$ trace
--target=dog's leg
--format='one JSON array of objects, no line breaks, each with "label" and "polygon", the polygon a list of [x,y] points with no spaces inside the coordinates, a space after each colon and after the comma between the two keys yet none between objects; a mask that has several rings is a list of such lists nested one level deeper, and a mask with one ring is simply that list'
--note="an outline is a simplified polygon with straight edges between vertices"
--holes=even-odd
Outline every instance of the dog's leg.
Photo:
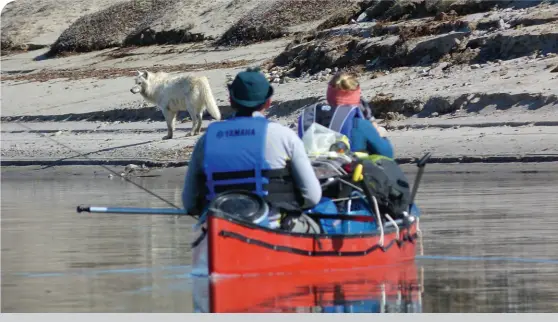
[{"label": "dog's leg", "polygon": [[192,121],[192,127],[190,132],[190,136],[195,136],[196,134],[196,130],[198,122],[200,122],[200,121],[195,113],[190,113],[190,114]]},{"label": "dog's leg", "polygon": [[201,132],[201,128],[203,123],[203,110],[200,112],[199,112],[197,116],[198,120],[198,124],[196,128],[196,135],[197,135]]},{"label": "dog's leg", "polygon": [[163,114],[164,114],[167,125],[167,131],[168,131],[167,135],[163,137],[163,140],[171,139],[173,138],[173,134],[175,127],[175,120],[178,112],[169,110],[167,105],[167,107],[163,108]]}]

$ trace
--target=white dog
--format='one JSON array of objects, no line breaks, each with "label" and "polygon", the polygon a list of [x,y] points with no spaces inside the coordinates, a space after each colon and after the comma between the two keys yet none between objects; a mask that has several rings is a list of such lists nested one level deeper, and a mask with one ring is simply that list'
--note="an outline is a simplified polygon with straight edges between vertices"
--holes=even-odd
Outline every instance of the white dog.
[{"label": "white dog", "polygon": [[192,119],[193,123],[190,135],[194,136],[200,133],[203,114],[206,108],[210,115],[217,120],[221,120],[221,113],[213,96],[208,79],[204,76],[196,76],[186,75],[172,76],[166,73],[162,72],[137,71],[137,76],[135,81],[135,85],[129,90],[134,94],[140,93],[144,99],[161,109],[167,124],[168,133],[163,139],[172,139],[175,126],[175,120],[179,111],[187,111]]}]

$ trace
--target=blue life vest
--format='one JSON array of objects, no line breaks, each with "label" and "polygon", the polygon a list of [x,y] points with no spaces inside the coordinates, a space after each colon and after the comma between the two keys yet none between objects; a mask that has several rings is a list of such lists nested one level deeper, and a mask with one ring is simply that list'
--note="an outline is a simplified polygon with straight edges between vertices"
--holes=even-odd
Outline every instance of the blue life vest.
[{"label": "blue life vest", "polygon": [[[266,140],[269,121],[264,117],[235,117],[222,121],[211,123],[206,130],[203,162],[204,184],[205,196],[204,204],[214,199],[217,194],[227,191],[236,190],[241,190],[254,192],[271,203],[290,210],[293,204],[302,202],[296,193],[294,184],[291,178],[289,164],[283,169],[271,169],[265,158]],[[286,208],[285,203],[291,205]]]},{"label": "blue life vest", "polygon": [[359,105],[344,105],[333,107],[326,103],[321,102],[305,107],[298,121],[298,135],[301,139],[305,132],[313,123],[317,123],[330,129],[347,136],[350,140],[355,118],[365,118],[362,112]]}]

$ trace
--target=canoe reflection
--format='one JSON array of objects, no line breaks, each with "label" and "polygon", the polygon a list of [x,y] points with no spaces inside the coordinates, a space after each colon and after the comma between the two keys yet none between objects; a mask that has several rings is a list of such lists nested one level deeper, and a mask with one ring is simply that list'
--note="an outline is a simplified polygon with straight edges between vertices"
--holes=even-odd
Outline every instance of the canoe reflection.
[{"label": "canoe reflection", "polygon": [[372,269],[308,274],[302,273],[295,275],[224,278],[211,281],[207,278],[194,278],[194,312],[214,313],[219,312],[279,312],[283,313],[296,312],[349,313],[386,313],[403,312],[414,313],[421,312],[421,291],[422,285],[419,281],[416,264],[413,262],[402,265],[381,267]]}]

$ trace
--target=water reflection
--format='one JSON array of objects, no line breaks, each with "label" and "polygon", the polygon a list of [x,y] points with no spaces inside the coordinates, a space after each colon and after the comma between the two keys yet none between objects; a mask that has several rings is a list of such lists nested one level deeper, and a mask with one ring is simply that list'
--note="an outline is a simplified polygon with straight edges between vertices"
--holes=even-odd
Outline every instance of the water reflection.
[{"label": "water reflection", "polygon": [[421,285],[415,262],[372,269],[347,271],[318,274],[304,274],[276,276],[226,278],[214,281],[203,278],[194,278],[193,291],[194,311],[203,313],[232,312],[264,312],[287,313],[295,312],[342,313],[391,313],[400,312],[416,313],[422,311],[421,298]]},{"label": "water reflection", "polygon": [[[427,169],[418,196],[423,213],[421,228],[424,233],[424,253],[437,259],[420,260],[401,277],[380,278],[384,273],[373,272],[347,273],[336,276],[308,276],[299,280],[281,277],[221,282],[211,285],[206,281],[189,278],[193,219],[161,216],[78,215],[75,211],[76,204],[110,205],[137,207],[167,207],[164,203],[118,178],[111,179],[97,167],[54,168],[36,171],[25,168],[2,168],[1,207],[2,312],[179,312],[208,311],[284,312],[295,311],[362,311],[441,312],[558,312],[558,266],[555,262],[483,261],[478,257],[490,257],[558,259],[558,204],[556,197],[558,178],[558,163],[537,165],[432,165]],[[135,178],[136,182],[179,205],[184,175],[184,168],[155,171],[161,177]],[[424,270],[424,292],[420,293],[410,286],[421,278]],[[384,306],[380,287],[385,280],[386,289]],[[446,260],[460,256],[473,257],[465,260]],[[402,290],[399,299],[395,285]]]}]

